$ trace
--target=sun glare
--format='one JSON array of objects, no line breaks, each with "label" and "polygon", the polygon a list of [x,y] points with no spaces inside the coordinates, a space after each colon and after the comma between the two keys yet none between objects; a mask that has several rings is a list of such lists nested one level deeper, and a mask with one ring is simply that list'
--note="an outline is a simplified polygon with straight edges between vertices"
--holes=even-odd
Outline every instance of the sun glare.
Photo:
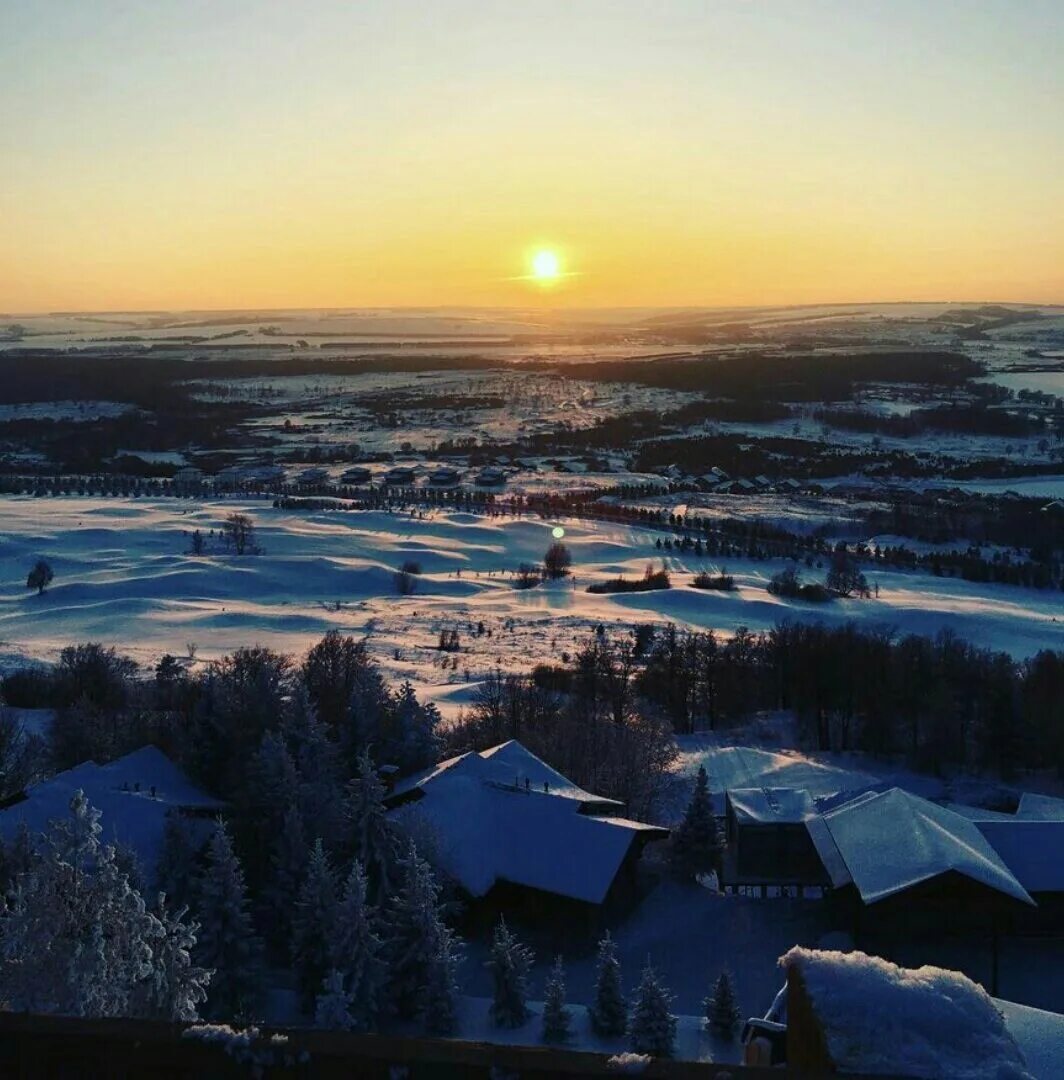
[{"label": "sun glare", "polygon": [[559,256],[552,250],[539,250],[534,253],[531,260],[532,276],[535,280],[545,283],[554,281],[559,278],[561,271]]}]

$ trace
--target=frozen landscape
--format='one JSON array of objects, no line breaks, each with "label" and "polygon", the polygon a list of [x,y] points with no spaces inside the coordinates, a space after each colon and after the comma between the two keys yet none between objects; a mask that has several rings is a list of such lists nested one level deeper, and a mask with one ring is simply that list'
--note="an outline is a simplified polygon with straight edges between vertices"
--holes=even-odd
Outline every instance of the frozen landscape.
[{"label": "frozen landscape", "polygon": [[[262,644],[283,652],[302,653],[329,629],[364,637],[372,654],[392,678],[409,679],[446,711],[469,698],[472,684],[496,668],[516,673],[559,658],[600,625],[622,632],[637,623],[672,624],[729,633],[741,626],[761,631],[785,619],[851,623],[931,636],[947,628],[966,640],[1025,659],[1040,650],[1064,650],[1064,610],[1059,593],[930,577],[922,572],[875,570],[868,575],[879,596],[841,600],[829,607],[770,595],[765,586],[786,560],[715,559],[657,549],[658,531],[559,517],[484,515],[444,509],[312,512],[276,510],[266,501],[236,498],[219,501],[22,497],[5,499],[0,568],[0,647],[10,660],[23,656],[51,660],[71,641],[102,641],[152,667],[165,653],[184,655],[194,645],[197,663],[218,659],[237,641]],[[559,528],[574,558],[570,576],[526,590],[514,587],[519,566],[539,563]],[[638,580],[649,563],[668,567],[673,587],[651,593],[595,595],[586,587],[622,575]],[[237,511],[254,519],[261,555],[235,556],[222,540],[224,518]],[[25,590],[25,568],[36,557],[48,558],[56,579],[41,597]],[[689,587],[695,573],[722,568],[735,577],[735,590],[714,593]],[[439,632],[454,627],[465,639],[455,670],[440,670]],[[413,595],[397,596],[395,572],[410,559],[421,565]],[[208,537],[203,555],[190,553],[194,529]]]},{"label": "frozen landscape", "polygon": [[[913,969],[933,963],[1007,1018],[990,1053],[1042,1080],[1063,1068],[1060,902],[1064,853],[1064,690],[1063,317],[1055,309],[909,305],[848,308],[589,313],[544,321],[533,313],[287,312],[25,319],[0,345],[20,375],[0,397],[0,679],[5,787],[0,822],[9,867],[50,820],[102,810],[101,839],[203,925],[168,1004],[105,1003],[100,1011],[223,1021],[196,1037],[249,1051],[256,1037],[224,1027],[234,1016],[306,1033],[325,1026],[535,1048],[558,1023],[571,1029],[566,1045],[640,1068],[641,1053],[728,1064],[781,1051],[767,1014],[787,976],[779,961],[791,950],[861,949]],[[882,807],[882,863],[873,874],[859,857],[868,800]],[[409,972],[384,981],[379,965],[418,924]],[[40,1008],[42,971],[7,981],[10,998]],[[154,907],[142,931],[183,933],[181,917]],[[758,364],[797,380],[765,394]],[[946,931],[899,931],[911,919],[934,928],[946,904]],[[49,863],[31,876],[40,890],[62,869]],[[221,972],[207,990],[198,963]]]}]

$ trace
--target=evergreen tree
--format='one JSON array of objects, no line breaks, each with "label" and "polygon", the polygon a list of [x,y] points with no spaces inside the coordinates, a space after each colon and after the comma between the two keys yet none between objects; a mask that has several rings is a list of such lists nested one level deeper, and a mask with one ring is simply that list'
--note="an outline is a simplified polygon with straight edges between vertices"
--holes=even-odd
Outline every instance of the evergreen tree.
[{"label": "evergreen tree", "polygon": [[355,764],[362,755],[374,753],[379,761],[387,760],[380,754],[381,744],[385,737],[385,731],[391,711],[392,701],[389,689],[379,669],[374,664],[368,664],[353,673],[347,723],[343,731],[342,744],[351,763]]},{"label": "evergreen tree", "polygon": [[597,960],[594,999],[589,1011],[592,1028],[600,1036],[618,1036],[624,1034],[627,1026],[627,1009],[621,986],[620,968],[615,945],[608,931],[599,943]]},{"label": "evergreen tree", "polygon": [[306,688],[300,683],[294,689],[288,708],[285,732],[288,746],[294,761],[299,780],[296,790],[304,822],[313,823],[315,833],[327,839],[342,836],[343,816],[343,795],[339,775],[340,757],[325,725],[318,717]]},{"label": "evergreen tree", "polygon": [[367,898],[367,880],[361,864],[356,861],[352,866],[344,888],[338,911],[332,958],[336,968],[345,974],[352,1031],[374,1031],[385,988],[387,971],[383,956],[383,942],[376,929],[378,918],[376,910],[369,905]]},{"label": "evergreen tree", "polygon": [[392,1008],[401,1018],[421,1020],[434,1029],[453,1021],[454,974],[458,959],[453,936],[442,920],[439,908],[439,888],[431,869],[411,845],[407,854],[398,861],[398,888],[390,900],[385,915],[385,957],[390,974],[389,995]]},{"label": "evergreen tree", "polygon": [[673,1056],[677,1022],[670,1010],[672,997],[660,983],[648,960],[633,1005],[629,1028],[630,1044],[634,1052],[659,1057],[669,1057]]},{"label": "evergreen tree", "polygon": [[713,991],[703,1002],[703,1008],[707,1023],[715,1032],[728,1038],[732,1038],[741,1016],[730,978],[727,972],[723,971],[718,978]]},{"label": "evergreen tree", "polygon": [[441,923],[439,934],[426,976],[422,1014],[426,1030],[431,1035],[443,1036],[454,1034],[457,1026],[456,1002],[458,993],[457,971],[461,960],[461,946],[451,929]]},{"label": "evergreen tree", "polygon": [[361,863],[367,876],[368,892],[371,901],[380,903],[390,890],[395,871],[397,855],[397,840],[393,827],[387,818],[383,802],[385,792],[384,787],[368,754],[362,754],[357,761],[357,774],[349,783],[345,811],[350,856]]},{"label": "evergreen tree", "polygon": [[679,827],[674,831],[672,839],[671,862],[673,872],[682,879],[691,881],[702,875],[717,869],[721,850],[721,839],[708,788],[707,775],[704,766],[699,766],[694,791]]},{"label": "evergreen tree", "polygon": [[306,874],[310,855],[305,835],[302,815],[294,801],[290,801],[284,813],[280,830],[276,833],[270,861],[271,871],[263,889],[263,900],[272,941],[276,944],[290,940],[293,918],[293,897],[297,897]]},{"label": "evergreen tree", "polygon": [[283,736],[278,731],[268,730],[264,735],[248,766],[243,783],[240,788],[231,825],[234,829],[240,851],[245,853],[247,861],[245,868],[250,884],[268,888],[271,882],[272,858],[279,832],[283,829],[285,812],[299,791],[300,777],[293,757]]},{"label": "evergreen tree", "polygon": [[159,893],[156,915],[156,925],[152,943],[152,973],[150,978],[144,1015],[168,1021],[194,1021],[198,1019],[198,1006],[207,999],[212,972],[193,963],[192,956],[200,927],[198,923],[184,921],[188,911],[187,906],[172,910],[167,906],[165,894]]},{"label": "evergreen tree", "polygon": [[380,749],[381,759],[398,767],[400,775],[407,775],[435,764],[439,759],[442,742],[437,732],[441,716],[433,703],[421,704],[413,687],[407,680],[393,696],[388,737]]},{"label": "evergreen tree", "polygon": [[351,1001],[342,973],[334,969],[325,978],[321,991],[317,996],[315,1008],[315,1026],[331,1030],[353,1030],[354,1024],[350,1009]]},{"label": "evergreen tree", "polygon": [[486,967],[492,972],[493,988],[493,1002],[491,1008],[491,1018],[497,1027],[518,1028],[528,1018],[527,997],[527,988],[528,975],[534,959],[532,951],[517,940],[501,917],[494,933]]},{"label": "evergreen tree", "polygon": [[566,1006],[566,997],[565,974],[561,955],[558,955],[553,968],[545,986],[542,1035],[544,1041],[553,1044],[563,1044],[568,1042],[572,1035],[572,1013]]},{"label": "evergreen tree", "polygon": [[150,913],[116,860],[114,847],[100,844],[100,816],[79,789],[73,796],[68,817],[52,822],[40,847],[15,878],[12,896],[0,915],[0,997],[9,1009],[96,1017],[157,1015],[152,1000],[182,1002],[193,1019],[196,1005],[209,973],[194,969],[181,973],[166,957],[167,938],[186,943],[192,932],[177,916],[163,922]]},{"label": "evergreen tree", "polygon": [[208,846],[207,860],[196,887],[197,916],[201,927],[197,943],[196,962],[215,971],[208,1000],[211,1014],[227,1018],[238,1016],[254,998],[260,959],[260,944],[255,934],[248,908],[244,876],[224,822],[219,821]]},{"label": "evergreen tree", "polygon": [[337,882],[320,838],[315,841],[310,855],[306,875],[298,894],[292,928],[291,957],[299,982],[304,1002],[309,1008],[332,965],[338,910]]},{"label": "evergreen tree", "polygon": [[168,816],[165,827],[162,847],[156,868],[155,885],[158,892],[165,895],[173,907],[188,907],[193,901],[193,887],[199,873],[200,846],[194,841],[189,821],[175,816]]}]

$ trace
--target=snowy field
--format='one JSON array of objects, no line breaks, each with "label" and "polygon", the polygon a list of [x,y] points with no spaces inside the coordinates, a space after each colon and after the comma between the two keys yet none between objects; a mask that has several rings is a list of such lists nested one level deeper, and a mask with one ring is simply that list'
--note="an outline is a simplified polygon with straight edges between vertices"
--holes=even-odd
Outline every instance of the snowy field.
[{"label": "snowy field", "polygon": [[664,412],[702,396],[622,383],[598,383],[558,378],[555,374],[509,370],[501,367],[487,371],[378,372],[354,375],[287,376],[201,380],[188,384],[196,400],[243,402],[270,409],[272,415],[253,419],[246,427],[258,436],[267,435],[288,452],[357,442],[364,452],[396,452],[405,447],[424,452],[447,440],[475,438],[483,442],[509,443],[514,437],[574,428],[583,429],[637,410]]},{"label": "snowy field", "polygon": [[103,418],[113,418],[132,411],[132,406],[120,402],[104,401],[83,401],[62,400],[5,404],[0,404],[0,423],[23,420],[47,420],[81,422],[91,422]]},{"label": "snowy field", "polygon": [[[1064,614],[1058,593],[883,570],[869,575],[880,587],[880,598],[818,605],[779,599],[764,591],[767,580],[784,562],[727,560],[738,589],[728,594],[690,589],[691,575],[717,565],[689,554],[670,554],[664,559],[673,575],[672,589],[650,593],[589,595],[587,584],[620,574],[641,576],[648,561],[661,562],[654,532],[622,525],[474,515],[469,513],[301,512],[274,510],[266,501],[228,500],[192,505],[174,500],[10,497],[0,503],[0,656],[8,663],[22,655],[50,659],[68,643],[95,640],[116,646],[148,664],[166,652],[184,656],[192,644],[200,662],[242,645],[258,643],[298,654],[331,628],[363,636],[390,676],[409,678],[448,712],[470,698],[477,677],[496,667],[525,672],[536,662],[557,661],[599,623],[621,632],[643,622],[678,624],[730,633],[740,626],[766,629],[785,618],[892,626],[900,632],[935,633],[944,626],[977,643],[1026,657],[1041,649],[1064,649]],[[523,562],[538,563],[560,525],[574,556],[574,578],[517,591],[511,573]],[[240,557],[229,554],[215,534],[227,513],[238,508],[253,515],[264,554]],[[56,580],[42,597],[25,588],[27,570],[38,555],[51,561]],[[423,570],[414,596],[396,596],[394,570],[407,559],[419,562]],[[443,654],[435,648],[441,628],[460,631],[462,652]],[[188,555],[192,529],[207,535],[207,555]]]}]

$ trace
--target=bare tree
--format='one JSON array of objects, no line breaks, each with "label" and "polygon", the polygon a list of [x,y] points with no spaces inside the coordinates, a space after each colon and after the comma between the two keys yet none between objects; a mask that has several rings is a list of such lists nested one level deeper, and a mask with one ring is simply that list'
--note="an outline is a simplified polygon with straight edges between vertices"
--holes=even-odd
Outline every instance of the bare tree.
[{"label": "bare tree", "polygon": [[255,528],[253,520],[249,515],[238,512],[231,512],[226,518],[223,524],[223,532],[227,542],[233,549],[236,555],[257,554],[259,550],[255,543]]}]

